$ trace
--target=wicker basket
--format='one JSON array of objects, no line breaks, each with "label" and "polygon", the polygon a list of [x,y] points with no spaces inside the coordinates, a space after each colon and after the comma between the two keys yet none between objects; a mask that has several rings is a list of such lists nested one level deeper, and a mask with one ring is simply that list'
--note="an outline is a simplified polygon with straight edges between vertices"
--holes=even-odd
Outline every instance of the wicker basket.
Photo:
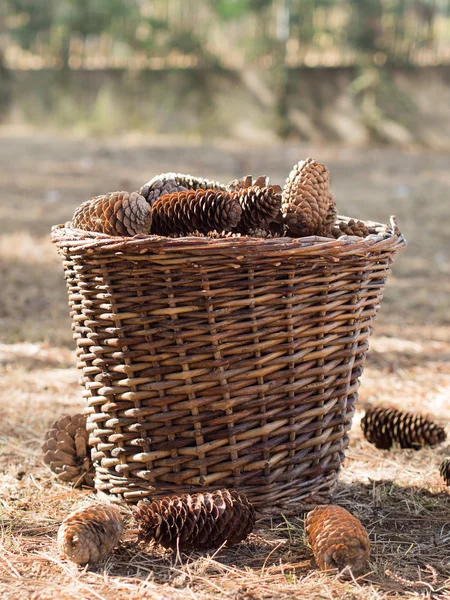
[{"label": "wicker basket", "polygon": [[344,455],[373,319],[378,310],[393,258],[406,243],[393,218],[390,227],[382,226],[365,239],[344,236],[338,240],[314,237],[300,239],[194,238],[171,239],[154,236],[118,238],[56,226],[51,233],[63,261],[77,351],[87,405],[86,409],[96,470],[96,487],[116,500],[134,503],[143,497],[230,487],[244,491],[260,510],[293,513],[329,501]]}]

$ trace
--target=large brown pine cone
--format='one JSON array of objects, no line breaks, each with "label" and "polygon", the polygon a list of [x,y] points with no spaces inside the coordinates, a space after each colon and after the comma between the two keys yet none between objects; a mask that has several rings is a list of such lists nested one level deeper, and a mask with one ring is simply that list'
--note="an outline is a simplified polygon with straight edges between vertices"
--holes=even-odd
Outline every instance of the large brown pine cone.
[{"label": "large brown pine cone", "polygon": [[60,481],[72,483],[76,488],[82,485],[93,487],[94,483],[93,467],[88,444],[89,435],[86,429],[86,417],[82,414],[66,415],[55,422],[45,435],[45,439],[42,449],[44,456],[44,461],[57,476]]},{"label": "large brown pine cone", "polygon": [[153,216],[152,233],[163,236],[167,236],[171,234],[186,234],[196,231],[207,233],[214,230],[221,231],[230,231],[237,225],[241,217],[242,210],[238,200],[231,197],[229,193],[224,191],[198,189],[166,195],[159,198],[153,206]]},{"label": "large brown pine cone", "polygon": [[336,217],[336,209],[334,200],[329,188],[329,172],[326,166],[311,158],[304,160],[294,166],[283,189],[282,204],[282,210],[285,223],[290,233],[300,237],[315,235],[331,235],[331,229]]},{"label": "large brown pine cone", "polygon": [[97,563],[104,559],[114,548],[118,544],[124,525],[122,514],[118,508],[112,505],[102,504],[95,504],[79,509],[73,512],[64,520],[59,529],[57,539],[57,543],[60,554],[64,557],[80,565],[93,564]]},{"label": "large brown pine cone", "polygon": [[434,446],[446,440],[446,434],[443,428],[420,415],[402,411],[392,408],[375,407],[367,410],[361,421],[361,425],[365,438],[379,449],[389,449],[396,443],[402,448],[418,449],[424,446]]},{"label": "large brown pine cone", "polygon": [[249,502],[245,495],[234,490],[223,489],[208,493],[185,494],[180,496],[167,497],[150,503],[141,501],[134,510],[138,528],[138,540],[148,543],[153,540],[160,544],[165,548],[178,549],[186,551],[218,548],[225,543],[229,546],[234,545],[245,539],[254,528],[255,514],[254,507]]},{"label": "large brown pine cone", "polygon": [[447,486],[450,486],[450,457],[447,457],[441,462],[439,472],[442,477],[444,480]]},{"label": "large brown pine cone", "polygon": [[137,234],[149,234],[152,220],[152,212],[150,206],[144,198],[136,192],[114,192],[92,198],[79,206],[76,210],[72,219],[72,227],[84,230],[108,234],[114,236],[133,236]]},{"label": "large brown pine cone", "polygon": [[154,178],[139,189],[139,194],[144,197],[151,206],[152,206],[159,197],[164,195],[182,191],[187,191],[188,188],[178,184],[175,179],[162,179]]},{"label": "large brown pine cone", "polygon": [[362,237],[367,237],[370,233],[369,229],[362,221],[350,219],[348,222],[340,222],[335,225],[332,229],[332,233],[333,237],[338,238],[343,235]]},{"label": "large brown pine cone", "polygon": [[307,514],[305,522],[305,531],[316,561],[321,570],[336,569],[343,571],[346,567],[350,568],[355,577],[368,572],[368,563],[370,555],[370,543],[367,532],[360,521],[343,508],[335,505],[327,506],[319,506]]}]

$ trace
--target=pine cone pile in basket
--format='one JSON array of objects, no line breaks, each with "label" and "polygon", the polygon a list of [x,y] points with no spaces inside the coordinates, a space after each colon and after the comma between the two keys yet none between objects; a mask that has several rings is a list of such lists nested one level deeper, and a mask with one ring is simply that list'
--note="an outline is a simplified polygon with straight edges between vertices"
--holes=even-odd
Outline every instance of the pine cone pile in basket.
[{"label": "pine cone pile in basket", "polygon": [[259,177],[255,180],[250,176],[230,182],[227,187],[231,193],[231,197],[237,199],[241,205],[242,211],[241,218],[235,230],[243,234],[247,234],[252,231],[260,229],[264,231],[268,230],[271,223],[275,221],[279,215],[281,219],[281,187],[277,185],[270,186],[266,176]]},{"label": "pine cone pile in basket", "polygon": [[94,504],[87,507],[76,510],[64,520],[59,529],[57,539],[57,543],[60,554],[64,557],[80,565],[93,564],[100,562],[111,552],[118,543],[123,529],[124,523],[122,515],[119,509],[113,505],[101,504]]},{"label": "pine cone pile in basket", "polygon": [[164,547],[186,551],[218,548],[225,543],[229,546],[234,545],[245,539],[253,529],[255,517],[254,507],[249,502],[245,495],[234,490],[223,489],[208,493],[185,494],[180,496],[167,497],[150,503],[141,501],[134,510],[136,520],[138,524],[138,540],[146,542],[155,541]]},{"label": "pine cone pile in basket", "polygon": [[72,483],[76,487],[83,485],[94,487],[94,481],[93,467],[88,444],[88,433],[86,429],[86,417],[80,413],[70,416],[65,416],[56,421],[46,433],[42,449],[44,456],[44,461],[57,476],[60,481]]},{"label": "pine cone pile in basket", "polygon": [[329,189],[329,172],[326,166],[311,158],[307,158],[294,166],[283,189],[282,204],[283,218],[290,235],[302,237],[316,235],[331,237],[331,229],[336,217],[336,211],[334,199]]},{"label": "pine cone pile in basket", "polygon": [[348,222],[340,222],[332,228],[332,234],[336,239],[343,235],[351,236],[364,237],[368,236],[370,233],[369,229],[362,221],[350,219]]},{"label": "pine cone pile in basket", "polygon": [[444,480],[447,486],[450,486],[450,457],[447,457],[441,462],[439,472],[441,476]]},{"label": "pine cone pile in basket", "polygon": [[334,505],[319,506],[307,514],[305,522],[305,530],[308,542],[313,552],[316,562],[321,570],[336,569],[342,571],[349,567],[355,577],[369,572],[370,543],[367,532],[360,521],[343,508]]},{"label": "pine cone pile in basket", "polygon": [[131,193],[125,192],[114,192],[92,198],[81,204],[76,210],[71,223],[74,228],[90,231],[103,233],[114,236],[133,236],[137,234],[149,234],[152,221],[152,211],[146,200],[136,192]]},{"label": "pine cone pile in basket", "polygon": [[446,440],[446,434],[443,428],[420,415],[402,411],[392,408],[375,407],[368,410],[360,422],[365,438],[379,449],[388,449],[397,444],[402,448],[417,449],[426,446],[434,446]]},{"label": "pine cone pile in basket", "polygon": [[205,190],[199,189],[162,196],[153,204],[153,216],[152,233],[163,236],[174,234],[187,234],[194,231],[205,233],[215,230],[220,231],[230,231],[238,224],[241,217],[242,210],[238,200],[230,197],[229,193],[225,191]]}]

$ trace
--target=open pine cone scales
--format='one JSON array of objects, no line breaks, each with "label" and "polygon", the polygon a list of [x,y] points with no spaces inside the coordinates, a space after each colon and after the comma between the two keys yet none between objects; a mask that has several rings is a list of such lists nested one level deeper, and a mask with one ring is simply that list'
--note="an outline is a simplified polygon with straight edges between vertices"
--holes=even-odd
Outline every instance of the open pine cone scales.
[{"label": "open pine cone scales", "polygon": [[94,487],[94,478],[88,442],[88,433],[86,429],[86,417],[80,413],[70,416],[66,416],[56,421],[46,433],[42,449],[44,456],[44,461],[57,476],[60,481],[73,483],[75,487],[83,485]]},{"label": "open pine cone scales", "polygon": [[139,189],[139,194],[145,198],[148,203],[152,206],[159,197],[168,194],[170,194],[182,191],[187,191],[188,188],[178,184],[175,179],[162,179],[154,178]]},{"label": "open pine cone scales", "polygon": [[163,236],[174,234],[186,234],[196,231],[207,233],[214,230],[221,231],[229,231],[237,225],[241,217],[242,210],[238,200],[230,197],[229,193],[224,191],[198,189],[162,196],[153,204],[153,216],[152,233]]},{"label": "open pine cone scales", "polygon": [[355,577],[369,571],[368,562],[370,555],[370,543],[367,532],[360,521],[343,508],[334,505],[319,506],[307,514],[305,522],[305,531],[316,561],[320,569],[324,570],[333,569],[343,570],[348,566]]},{"label": "open pine cone scales", "polygon": [[424,446],[434,446],[446,440],[446,434],[443,428],[420,415],[406,412],[391,408],[376,407],[368,409],[361,421],[361,425],[365,438],[379,449],[390,449],[394,443],[403,448],[417,449]]},{"label": "open pine cone scales", "polygon": [[334,199],[329,189],[329,172],[326,166],[311,158],[304,160],[294,166],[283,189],[282,205],[283,217],[289,231],[293,234],[302,237],[313,235],[330,235],[332,226],[336,217],[336,211]]},{"label": "open pine cone scales", "polygon": [[130,193],[121,191],[94,197],[81,204],[76,210],[72,219],[72,227],[79,229],[103,233],[115,236],[133,236],[137,234],[146,234],[150,232],[152,217],[151,208],[145,199],[136,192]]},{"label": "open pine cone scales", "polygon": [[[140,193],[150,201],[155,201],[157,198],[165,193],[173,193],[179,191],[193,190],[202,189],[225,190],[226,186],[216,181],[186,174],[171,172],[162,173],[154,177],[141,188]],[[165,190],[158,192],[158,190]]]},{"label": "open pine cone scales", "polygon": [[148,502],[139,502],[135,510],[135,518],[138,524],[138,539],[147,543],[153,540],[167,548],[189,551],[194,550],[205,550],[219,547],[225,543],[229,546],[235,545],[244,539],[253,529],[255,517],[255,512],[245,495],[234,490],[223,489],[208,493],[185,494],[180,496],[166,497],[158,501]]},{"label": "open pine cone scales", "polygon": [[253,186],[244,189],[240,189],[232,193],[232,198],[238,199],[242,209],[242,215],[236,230],[242,233],[246,233],[250,230],[260,228],[265,228],[280,214],[281,204],[281,190],[280,186],[269,186],[263,187]]}]

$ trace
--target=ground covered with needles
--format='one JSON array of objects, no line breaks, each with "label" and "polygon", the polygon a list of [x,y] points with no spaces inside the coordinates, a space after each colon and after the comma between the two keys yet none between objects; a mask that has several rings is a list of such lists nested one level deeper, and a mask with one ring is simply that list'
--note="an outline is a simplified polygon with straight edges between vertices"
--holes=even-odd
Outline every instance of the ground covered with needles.
[{"label": "ground covered with needles", "polygon": [[[438,473],[439,463],[450,451],[450,441],[435,449],[381,451],[364,441],[359,424],[365,406],[383,403],[428,414],[448,429],[450,417],[450,255],[448,219],[450,189],[449,156],[417,150],[371,149],[364,151],[339,147],[282,146],[244,148],[225,143],[214,146],[158,140],[151,145],[139,138],[88,140],[60,136],[3,131],[0,135],[0,284],[0,597],[5,600],[124,599],[202,599],[265,600],[271,598],[339,599],[450,598],[450,496]],[[368,530],[372,545],[371,573],[363,579],[345,582],[315,569],[304,540],[302,516],[258,521],[255,531],[244,544],[206,555],[176,556],[160,549],[137,547],[131,524],[120,547],[98,567],[84,570],[57,557],[55,539],[60,522],[70,511],[91,502],[90,490],[73,490],[54,481],[43,465],[40,449],[45,430],[60,415],[82,409],[61,266],[49,239],[50,225],[68,220],[79,203],[93,195],[116,190],[135,190],[157,172],[173,170],[225,181],[248,173],[269,175],[272,183],[282,183],[294,163],[310,155],[327,164],[331,172],[331,184],[341,214],[386,222],[395,213],[410,245],[397,259],[375,327],[360,390],[360,399],[351,434],[351,444],[333,501],[359,517]]]}]

